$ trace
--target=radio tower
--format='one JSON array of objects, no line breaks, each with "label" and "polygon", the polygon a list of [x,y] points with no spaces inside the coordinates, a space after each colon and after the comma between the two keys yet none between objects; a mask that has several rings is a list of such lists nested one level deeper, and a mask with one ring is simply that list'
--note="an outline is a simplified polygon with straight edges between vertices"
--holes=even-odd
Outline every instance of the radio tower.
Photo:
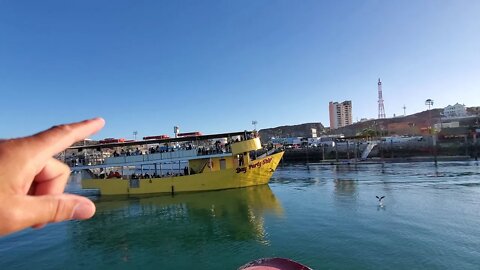
[{"label": "radio tower", "polygon": [[387,117],[385,116],[384,101],[382,95],[382,83],[379,77],[378,82],[378,117],[379,119]]}]

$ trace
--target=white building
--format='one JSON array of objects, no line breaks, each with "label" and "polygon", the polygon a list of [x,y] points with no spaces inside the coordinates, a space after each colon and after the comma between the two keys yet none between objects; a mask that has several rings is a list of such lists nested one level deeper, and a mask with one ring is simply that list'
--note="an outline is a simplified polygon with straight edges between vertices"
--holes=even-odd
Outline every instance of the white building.
[{"label": "white building", "polygon": [[331,129],[335,129],[341,127],[352,124],[352,102],[350,101],[345,101],[340,103],[336,102],[330,102],[329,105],[329,109],[330,127]]},{"label": "white building", "polygon": [[464,105],[457,103],[454,105],[449,105],[446,107],[444,109],[443,113],[444,117],[449,118],[467,117],[467,113],[465,105]]},{"label": "white building", "polygon": [[440,131],[443,129],[450,128],[456,128],[460,127],[460,122],[456,121],[452,121],[454,122],[436,123],[434,125],[434,129],[439,132]]}]

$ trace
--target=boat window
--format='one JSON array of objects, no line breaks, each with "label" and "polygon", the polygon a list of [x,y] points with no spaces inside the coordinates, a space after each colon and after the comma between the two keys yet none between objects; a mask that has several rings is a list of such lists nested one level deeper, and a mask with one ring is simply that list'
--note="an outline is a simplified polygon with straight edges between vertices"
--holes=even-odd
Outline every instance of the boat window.
[{"label": "boat window", "polygon": [[130,188],[139,188],[139,179],[130,179],[129,185],[130,183]]},{"label": "boat window", "polygon": [[224,159],[220,159],[220,170],[222,170],[226,169],[226,160]]}]

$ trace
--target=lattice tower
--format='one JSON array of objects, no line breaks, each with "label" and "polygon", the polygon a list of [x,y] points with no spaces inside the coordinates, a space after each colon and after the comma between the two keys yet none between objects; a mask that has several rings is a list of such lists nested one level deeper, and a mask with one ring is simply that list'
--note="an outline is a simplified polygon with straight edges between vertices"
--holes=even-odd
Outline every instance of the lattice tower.
[{"label": "lattice tower", "polygon": [[382,83],[379,77],[378,82],[378,117],[379,119],[384,118],[386,118],[384,106],[384,102],[382,94]]}]

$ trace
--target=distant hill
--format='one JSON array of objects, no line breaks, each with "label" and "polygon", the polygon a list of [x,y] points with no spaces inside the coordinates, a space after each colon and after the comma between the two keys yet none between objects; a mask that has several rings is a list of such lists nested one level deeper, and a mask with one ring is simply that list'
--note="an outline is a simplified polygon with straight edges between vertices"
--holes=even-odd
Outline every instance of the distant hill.
[{"label": "distant hill", "polygon": [[[441,113],[443,113],[443,109],[432,109],[429,111],[424,111],[410,115],[391,118],[379,119],[374,119],[356,123],[330,131],[329,134],[343,134],[348,137],[357,135],[363,131],[368,129],[378,131],[385,135],[416,135],[427,134],[427,127],[440,123]],[[449,121],[455,121],[459,122],[461,127],[466,127],[474,125],[479,125],[474,123],[476,119],[471,117],[460,119],[452,119]],[[480,107],[473,107],[471,108],[467,108],[467,112],[471,115],[480,115]]]},{"label": "distant hill", "polygon": [[412,135],[421,133],[421,129],[428,127],[430,120],[432,125],[438,122],[443,111],[443,109],[432,109],[429,111],[425,111],[417,113],[411,115],[380,119],[375,119],[359,122],[330,131],[329,134],[343,134],[346,136],[354,136],[366,129],[388,132],[390,134],[397,134],[401,135],[408,134]]},{"label": "distant hill", "polygon": [[316,127],[318,135],[322,134],[324,130],[324,126],[320,123],[303,123],[305,124],[293,125],[279,126],[279,127],[264,129],[259,130],[260,137],[262,138],[262,141],[266,141],[274,137],[276,138],[281,137],[285,138],[288,137],[311,137],[312,133],[311,129]]},{"label": "distant hill", "polygon": [[[389,134],[406,135],[418,135],[426,133],[425,129],[429,126],[439,122],[443,109],[437,108],[416,113],[411,115],[380,119],[373,119],[356,123],[340,128],[332,130],[324,127],[322,123],[307,123],[295,125],[288,125],[258,130],[263,142],[269,141],[272,137],[278,138],[299,137],[311,137],[311,129],[316,127],[318,136],[325,134],[331,135],[336,134],[343,134],[348,137],[357,135],[363,131],[368,129],[378,131],[385,135]],[[480,107],[467,108],[467,112],[472,115],[480,115]],[[468,121],[473,120],[460,120],[461,125],[469,125]]]}]

